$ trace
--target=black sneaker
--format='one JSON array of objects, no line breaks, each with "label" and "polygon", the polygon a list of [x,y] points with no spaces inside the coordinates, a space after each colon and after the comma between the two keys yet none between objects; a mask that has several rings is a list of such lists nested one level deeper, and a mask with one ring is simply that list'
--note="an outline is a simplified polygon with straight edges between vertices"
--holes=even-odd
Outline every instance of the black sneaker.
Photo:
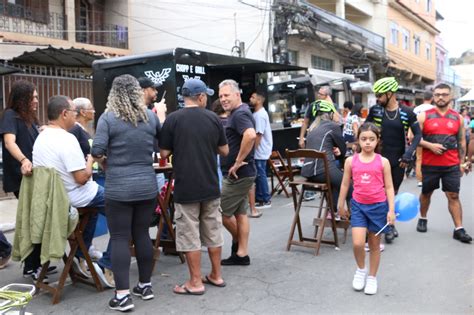
[{"label": "black sneaker", "polygon": [[121,299],[118,299],[115,295],[109,302],[109,308],[113,310],[117,310],[123,312],[133,309],[134,307],[133,301],[130,294],[127,295]]},{"label": "black sneaker", "polygon": [[250,259],[248,255],[241,257],[236,254],[235,255],[231,255],[229,258],[222,260],[221,261],[221,265],[250,265]]},{"label": "black sneaker", "polygon": [[399,235],[398,231],[394,225],[391,225],[392,230],[395,238],[399,236]]},{"label": "black sneaker", "polygon": [[149,285],[146,286],[142,288],[138,285],[132,289],[132,293],[133,295],[141,297],[144,300],[149,300],[154,298],[154,293],[153,295],[152,287]]},{"label": "black sneaker", "polygon": [[[29,270],[23,273],[23,277],[26,278],[31,278],[35,284],[38,281],[41,270],[41,268],[38,268],[38,269],[36,272],[32,270]],[[48,284],[49,282],[48,278],[49,277],[45,276],[42,281],[44,284]]]},{"label": "black sneaker", "polygon": [[421,233],[427,232],[427,219],[420,218],[418,221],[416,229],[419,232],[423,232]]},{"label": "black sneaker", "polygon": [[270,208],[271,206],[271,201],[267,201],[269,202],[257,202],[256,206],[254,206],[258,209],[263,209]]},{"label": "black sneaker", "polygon": [[394,239],[395,238],[394,233],[392,227],[393,226],[389,226],[389,230],[385,235],[385,242],[388,244],[392,243],[392,242]]},{"label": "black sneaker", "polygon": [[464,243],[469,243],[472,241],[472,237],[467,234],[464,228],[460,228],[462,229],[454,230],[453,234],[453,238],[460,241]]}]

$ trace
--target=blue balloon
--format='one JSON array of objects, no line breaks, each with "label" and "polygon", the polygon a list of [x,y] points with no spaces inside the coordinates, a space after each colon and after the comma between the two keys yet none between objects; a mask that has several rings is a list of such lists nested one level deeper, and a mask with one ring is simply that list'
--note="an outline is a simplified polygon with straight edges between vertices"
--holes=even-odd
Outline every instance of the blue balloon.
[{"label": "blue balloon", "polygon": [[397,221],[409,221],[416,217],[420,209],[420,205],[418,197],[410,193],[405,192],[395,195],[395,212]]}]

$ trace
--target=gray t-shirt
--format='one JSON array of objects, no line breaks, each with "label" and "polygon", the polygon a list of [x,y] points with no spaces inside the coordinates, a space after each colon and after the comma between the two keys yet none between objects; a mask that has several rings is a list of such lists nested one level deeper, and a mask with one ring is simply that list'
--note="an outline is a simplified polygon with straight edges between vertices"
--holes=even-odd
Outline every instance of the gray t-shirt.
[{"label": "gray t-shirt", "polygon": [[261,109],[253,113],[253,116],[255,120],[255,130],[257,134],[261,134],[262,136],[259,146],[255,150],[254,159],[259,160],[266,160],[270,157],[272,150],[273,145],[273,141],[271,127],[268,114],[263,107]]},{"label": "gray t-shirt", "polygon": [[152,165],[153,143],[155,138],[159,138],[160,124],[158,119],[152,111],[147,110],[149,121],[146,123],[140,121],[136,127],[131,123],[115,117],[114,113],[108,112],[102,114],[99,120],[91,151],[93,156],[106,155],[107,159],[106,177],[105,184],[105,198],[120,201],[134,201],[151,199],[156,197],[158,190],[155,173]]}]

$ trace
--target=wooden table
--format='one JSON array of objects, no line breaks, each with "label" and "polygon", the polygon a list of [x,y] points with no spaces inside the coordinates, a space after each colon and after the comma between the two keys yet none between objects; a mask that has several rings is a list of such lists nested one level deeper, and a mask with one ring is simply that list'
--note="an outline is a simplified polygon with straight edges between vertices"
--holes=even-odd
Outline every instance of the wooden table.
[{"label": "wooden table", "polygon": [[[176,238],[173,227],[174,205],[172,199],[172,184],[174,175],[172,166],[169,162],[166,166],[161,166],[157,163],[152,164],[156,173],[158,174],[162,173],[166,175],[168,179],[168,184],[163,198],[160,193],[158,193],[157,200],[159,205],[161,209],[161,217],[159,221],[158,230],[156,237],[154,241],[154,251],[159,253],[159,246],[163,247],[163,251],[165,248],[176,251]],[[160,239],[164,228],[164,222],[166,222],[167,229],[169,238],[165,239]],[[185,260],[184,253],[178,252],[181,262],[184,264]],[[158,258],[157,256],[153,263],[155,264]],[[167,209],[170,209],[170,213],[168,213]]]}]

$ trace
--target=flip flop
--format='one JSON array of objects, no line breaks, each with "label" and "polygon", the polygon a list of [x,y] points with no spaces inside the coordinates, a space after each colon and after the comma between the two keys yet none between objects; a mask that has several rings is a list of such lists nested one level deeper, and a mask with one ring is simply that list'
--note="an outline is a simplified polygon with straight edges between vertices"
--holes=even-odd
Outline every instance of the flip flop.
[{"label": "flip flop", "polygon": [[263,213],[261,212],[256,213],[258,214],[253,214],[247,215],[252,218],[257,218],[261,217]]},{"label": "flip flop", "polygon": [[209,284],[217,287],[221,287],[221,288],[226,286],[226,282],[224,281],[221,283],[217,283],[213,281],[206,275],[205,278],[202,279],[202,282],[205,284]]},{"label": "flip flop", "polygon": [[[183,285],[176,286],[173,290],[173,291],[175,294],[188,295],[203,295],[205,292],[205,290],[199,291],[192,291],[187,288],[185,284],[181,284]],[[180,288],[184,290],[184,292],[182,292],[175,290],[178,288]]]}]

